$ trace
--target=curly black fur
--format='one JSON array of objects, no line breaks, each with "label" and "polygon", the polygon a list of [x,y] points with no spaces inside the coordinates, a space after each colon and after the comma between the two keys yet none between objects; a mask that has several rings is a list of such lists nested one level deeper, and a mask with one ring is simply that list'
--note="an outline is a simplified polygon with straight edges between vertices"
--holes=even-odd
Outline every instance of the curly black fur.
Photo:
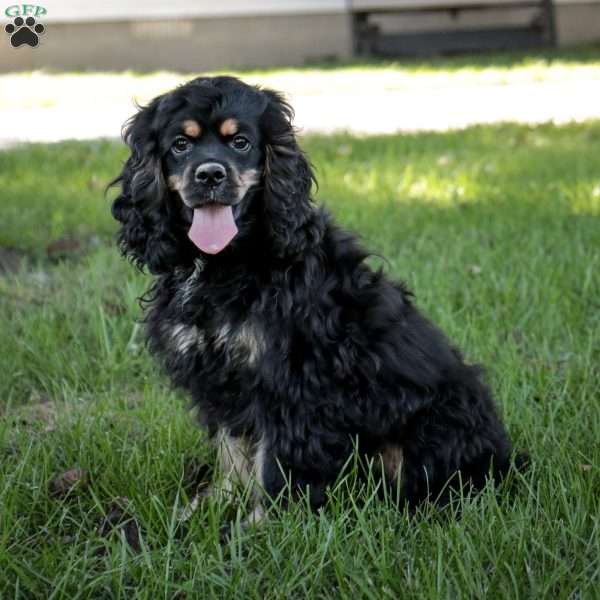
[{"label": "curly black fur", "polygon": [[[156,275],[146,315],[150,349],[161,360],[174,383],[189,391],[204,424],[212,436],[224,431],[253,450],[254,467],[268,496],[277,496],[290,476],[295,489],[307,489],[314,507],[323,504],[326,489],[339,474],[357,442],[361,453],[376,459],[395,448],[398,470],[387,477],[399,475],[402,498],[413,504],[428,499],[447,501],[449,480],[458,477],[479,489],[489,477],[500,477],[509,469],[510,443],[478,367],[467,364],[441,332],[417,311],[406,288],[365,265],[366,253],[352,235],[334,225],[328,213],[311,202],[312,171],[293,134],[291,109],[277,93],[250,87],[231,77],[199,78],[155,100],[131,119],[124,136],[132,152],[119,179],[123,190],[113,204],[113,215],[120,223],[119,244],[127,256]],[[248,191],[236,218],[239,232],[230,245],[218,254],[207,256],[189,241],[181,198],[166,185],[165,163],[170,141],[164,134],[180,115],[192,116],[208,127],[215,114],[251,118],[260,133],[261,182]]]}]

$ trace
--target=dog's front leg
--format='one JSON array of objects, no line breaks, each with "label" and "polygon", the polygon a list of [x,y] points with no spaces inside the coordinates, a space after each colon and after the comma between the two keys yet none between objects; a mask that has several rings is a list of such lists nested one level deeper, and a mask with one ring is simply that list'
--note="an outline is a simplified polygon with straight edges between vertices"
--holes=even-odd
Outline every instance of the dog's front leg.
[{"label": "dog's front leg", "polygon": [[253,462],[251,446],[246,438],[233,436],[225,429],[220,429],[214,438],[214,442],[217,450],[217,462],[214,480],[211,484],[204,487],[195,494],[188,505],[181,511],[180,520],[188,520],[205,500],[211,497],[226,502],[230,501],[236,488],[247,485],[253,470]]},{"label": "dog's front leg", "polygon": [[264,512],[260,498],[262,494],[263,486],[262,476],[264,461],[264,444],[261,440],[255,444],[243,436],[233,436],[225,429],[221,429],[215,437],[215,443],[217,447],[217,471],[214,482],[210,485],[197,492],[190,502],[182,511],[180,515],[180,520],[188,520],[199,507],[204,500],[210,497],[216,498],[220,501],[230,502],[236,490],[243,490],[250,487],[253,506],[253,510],[244,522],[250,524],[257,523],[264,517]]}]

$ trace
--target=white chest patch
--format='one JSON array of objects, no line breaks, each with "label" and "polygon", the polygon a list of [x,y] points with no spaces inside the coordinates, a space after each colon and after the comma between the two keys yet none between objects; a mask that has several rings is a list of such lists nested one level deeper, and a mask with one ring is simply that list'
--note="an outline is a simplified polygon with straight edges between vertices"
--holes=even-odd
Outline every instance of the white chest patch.
[{"label": "white chest patch", "polygon": [[203,350],[206,344],[204,334],[194,325],[188,325],[180,323],[173,326],[170,332],[170,335],[172,343],[176,352],[183,354],[187,353],[190,349],[194,348],[198,350]]},{"label": "white chest patch", "polygon": [[261,330],[256,325],[246,322],[234,331],[229,324],[226,324],[219,329],[215,339],[215,347],[224,350],[237,359],[245,362],[250,366],[254,366],[265,351],[266,344],[264,336]]}]

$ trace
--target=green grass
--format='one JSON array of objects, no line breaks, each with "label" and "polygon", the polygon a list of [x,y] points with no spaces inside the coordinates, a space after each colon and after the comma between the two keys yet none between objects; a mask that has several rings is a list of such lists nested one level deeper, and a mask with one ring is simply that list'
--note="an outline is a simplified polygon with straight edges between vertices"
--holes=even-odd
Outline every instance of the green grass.
[{"label": "green grass", "polygon": [[[335,490],[328,508],[320,515],[309,514],[299,503],[255,532],[235,533],[227,546],[217,544],[219,526],[233,514],[223,504],[207,504],[188,524],[178,524],[174,512],[192,490],[194,466],[211,460],[210,449],[185,410],[185,399],[172,392],[139,342],[137,298],[149,281],[118,257],[112,241],[114,229],[103,187],[118,171],[126,151],[116,143],[96,142],[24,147],[0,153],[0,262],[10,253],[20,268],[0,275],[0,598],[435,598],[579,599],[599,597],[600,581],[600,122],[560,127],[493,126],[452,133],[367,138],[311,137],[303,140],[320,177],[319,198],[328,204],[341,223],[361,233],[368,246],[383,257],[371,259],[414,288],[420,307],[464,348],[469,359],[483,362],[516,445],[532,453],[531,471],[517,478],[514,496],[490,489],[464,504],[461,520],[427,510],[415,520],[368,495]],[[133,552],[119,533],[106,537],[98,534],[103,517],[117,497],[126,497],[142,538],[141,552]],[[75,466],[87,470],[87,481],[65,500],[50,496],[47,485],[55,476]]]}]

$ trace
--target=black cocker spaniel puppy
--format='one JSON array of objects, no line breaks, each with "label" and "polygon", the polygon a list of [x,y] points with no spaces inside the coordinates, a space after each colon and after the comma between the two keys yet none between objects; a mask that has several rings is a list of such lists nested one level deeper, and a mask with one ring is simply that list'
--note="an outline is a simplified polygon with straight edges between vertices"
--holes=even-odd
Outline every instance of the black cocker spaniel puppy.
[{"label": "black cocker spaniel puppy", "polygon": [[123,187],[111,210],[120,223],[119,242],[123,253],[155,275],[146,310],[149,345],[175,384],[189,391],[204,425],[219,448],[222,490],[230,490],[235,482],[254,485],[256,503],[250,521],[263,517],[265,495],[272,498],[289,489],[306,492],[314,508],[324,504],[327,487],[336,480],[355,448],[374,463],[385,485],[394,486],[403,500],[413,505],[428,499],[445,504],[456,481],[479,489],[489,477],[501,478],[510,466],[510,442],[478,368],[465,363],[458,350],[415,307],[406,288],[365,265],[366,252],[349,233],[337,227],[323,208],[316,207],[311,200],[312,170],[294,135],[291,107],[275,92],[250,86],[232,77],[198,78],[159,97],[137,113],[126,126],[125,138],[131,153],[117,182]]}]

